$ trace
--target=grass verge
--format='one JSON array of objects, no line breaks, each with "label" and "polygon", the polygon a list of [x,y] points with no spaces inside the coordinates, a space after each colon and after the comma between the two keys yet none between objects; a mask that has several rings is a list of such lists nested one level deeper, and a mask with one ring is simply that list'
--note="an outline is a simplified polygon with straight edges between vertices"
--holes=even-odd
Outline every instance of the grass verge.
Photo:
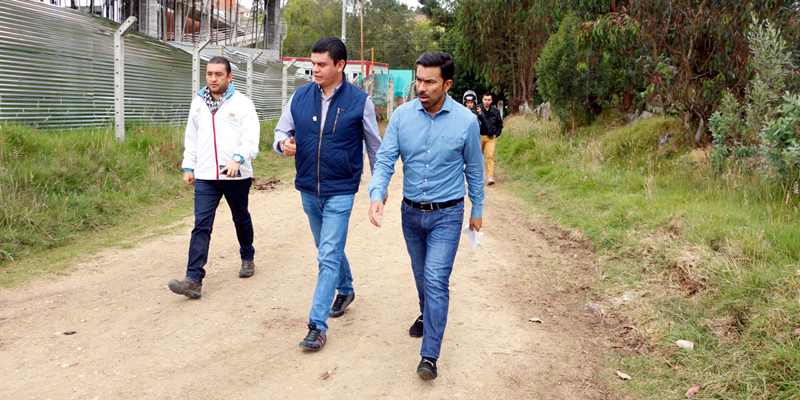
[{"label": "grass verge", "polygon": [[[688,388],[698,383],[702,388],[696,398],[800,398],[800,337],[791,334],[800,324],[800,216],[796,194],[753,173],[731,170],[719,172],[709,163],[708,150],[693,149],[680,143],[681,121],[657,118],[624,127],[617,115],[606,114],[592,125],[578,130],[575,135],[564,135],[557,123],[541,122],[529,117],[515,117],[508,120],[504,136],[498,143],[498,160],[516,192],[562,225],[579,228],[595,245],[603,264],[598,286],[602,307],[626,317],[645,340],[643,345],[618,353],[617,368],[633,376],[632,381],[615,381],[613,385],[637,398],[681,398]],[[690,340],[696,345],[693,352],[676,347],[676,340]],[[633,301],[607,301],[623,294]]]},{"label": "grass verge", "polygon": [[[181,127],[135,125],[128,127],[124,146],[116,143],[112,128],[56,132],[11,125],[0,125],[0,257],[0,287],[13,287],[28,281],[35,276],[61,273],[79,257],[109,246],[128,245],[168,230],[172,223],[192,214],[192,189],[181,181],[181,170],[183,131]],[[293,161],[271,152],[273,122],[262,125],[261,152],[254,162],[257,177],[273,176],[284,180],[291,176]]]}]

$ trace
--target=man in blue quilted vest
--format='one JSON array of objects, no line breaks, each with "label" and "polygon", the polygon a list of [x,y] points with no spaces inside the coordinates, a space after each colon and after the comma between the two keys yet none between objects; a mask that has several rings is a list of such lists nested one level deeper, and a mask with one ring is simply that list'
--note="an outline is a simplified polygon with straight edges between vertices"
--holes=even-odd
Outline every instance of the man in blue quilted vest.
[{"label": "man in blue quilted vest", "polygon": [[314,44],[311,53],[314,81],[299,88],[285,107],[274,133],[275,139],[273,147],[276,152],[295,157],[296,172],[295,187],[300,191],[304,210],[307,215],[318,252],[319,273],[309,316],[308,333],[299,346],[307,350],[320,350],[327,341],[327,317],[340,317],[354,299],[353,280],[348,260],[344,252],[350,216],[355,196],[360,184],[364,158],[362,140],[365,141],[371,169],[374,165],[381,141],[373,102],[367,94],[346,80],[343,72],[347,62],[346,47],[340,39],[325,36]]}]

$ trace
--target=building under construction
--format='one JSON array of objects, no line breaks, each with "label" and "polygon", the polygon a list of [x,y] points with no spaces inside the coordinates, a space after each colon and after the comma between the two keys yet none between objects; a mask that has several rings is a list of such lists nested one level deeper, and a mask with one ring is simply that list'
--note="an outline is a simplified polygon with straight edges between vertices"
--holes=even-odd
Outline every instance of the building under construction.
[{"label": "building under construction", "polygon": [[0,0],[0,123],[25,124],[50,129],[65,129],[94,126],[107,126],[115,121],[118,128],[131,121],[161,124],[183,124],[191,101],[202,83],[206,63],[212,56],[223,55],[230,61],[236,89],[251,97],[261,120],[277,118],[288,97],[305,79],[295,79],[297,67],[283,65],[280,60],[279,0],[256,0],[243,6],[241,0]]},{"label": "building under construction", "polygon": [[250,47],[265,50],[268,59],[279,59],[281,33],[280,16],[280,0],[40,0],[44,3],[60,6],[100,16],[121,23],[131,16],[137,17],[137,21],[133,28],[149,36],[167,42],[195,43],[203,38],[210,37],[212,45],[224,45],[230,47]]}]

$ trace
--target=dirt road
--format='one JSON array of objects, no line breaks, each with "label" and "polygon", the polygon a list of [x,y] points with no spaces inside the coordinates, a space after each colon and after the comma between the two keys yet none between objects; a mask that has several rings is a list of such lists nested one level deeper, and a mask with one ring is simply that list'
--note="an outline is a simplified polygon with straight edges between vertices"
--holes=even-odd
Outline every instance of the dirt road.
[{"label": "dirt road", "polygon": [[[452,276],[450,314],[436,381],[421,381],[415,372],[421,342],[406,332],[418,313],[413,279],[400,227],[401,176],[394,177],[383,228],[378,229],[369,224],[365,176],[353,210],[347,249],[355,281],[356,299],[343,317],[330,320],[329,342],[320,353],[305,353],[297,345],[307,332],[306,321],[316,277],[315,249],[297,191],[288,183],[271,192],[253,192],[250,205],[255,225],[256,275],[248,279],[238,279],[238,247],[228,208],[223,202],[216,220],[202,300],[193,301],[171,293],[165,286],[169,279],[183,277],[192,218],[185,219],[175,233],[125,249],[110,249],[77,263],[70,276],[39,280],[22,288],[0,291],[0,399],[202,398],[206,399],[381,398],[401,399],[440,398],[611,399],[599,377],[614,372],[599,365],[605,345],[592,334],[592,319],[580,289],[592,283],[592,254],[564,232],[523,216],[502,184],[487,188],[482,244],[474,251],[463,237]],[[543,323],[528,322],[533,317],[543,319]]]}]

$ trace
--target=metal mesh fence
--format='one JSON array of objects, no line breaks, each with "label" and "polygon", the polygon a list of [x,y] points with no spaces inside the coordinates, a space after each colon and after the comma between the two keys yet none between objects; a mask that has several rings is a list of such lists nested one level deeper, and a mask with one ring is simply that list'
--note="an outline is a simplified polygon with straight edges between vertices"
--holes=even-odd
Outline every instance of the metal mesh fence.
[{"label": "metal mesh fence", "polygon": [[367,77],[364,81],[364,89],[372,96],[375,107],[386,107],[389,97],[389,82],[393,81],[393,76],[388,74],[375,74]]}]

